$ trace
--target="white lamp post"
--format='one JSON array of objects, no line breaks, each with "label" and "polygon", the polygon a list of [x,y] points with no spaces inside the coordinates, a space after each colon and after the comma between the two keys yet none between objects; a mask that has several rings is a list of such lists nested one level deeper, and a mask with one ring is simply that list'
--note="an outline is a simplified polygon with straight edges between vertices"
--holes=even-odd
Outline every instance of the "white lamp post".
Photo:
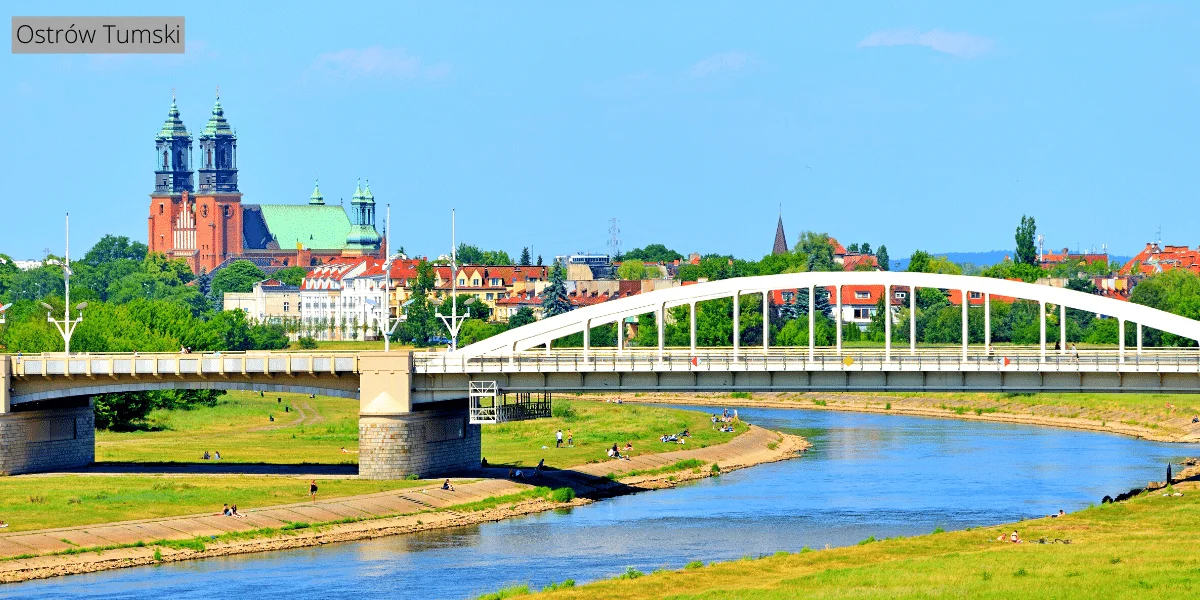
[{"label": "white lamp post", "polygon": [[451,273],[452,287],[452,315],[448,317],[439,313],[436,315],[443,321],[451,335],[451,350],[456,352],[458,335],[463,320],[469,317],[470,313],[469,308],[464,316],[459,316],[457,312],[457,261],[456,263],[457,249],[455,235],[455,210],[452,208],[452,251],[451,255],[452,267]]},{"label": "white lamp post", "polygon": [[80,303],[75,308],[79,313],[75,319],[70,319],[70,279],[71,273],[69,257],[69,212],[66,216],[65,227],[66,239],[65,246],[64,261],[48,260],[47,263],[61,265],[64,273],[64,315],[62,319],[55,319],[51,316],[52,306],[44,302],[40,302],[47,310],[47,320],[58,329],[64,340],[65,353],[70,355],[70,341],[74,331],[82,319],[82,309],[87,308],[87,302]]}]

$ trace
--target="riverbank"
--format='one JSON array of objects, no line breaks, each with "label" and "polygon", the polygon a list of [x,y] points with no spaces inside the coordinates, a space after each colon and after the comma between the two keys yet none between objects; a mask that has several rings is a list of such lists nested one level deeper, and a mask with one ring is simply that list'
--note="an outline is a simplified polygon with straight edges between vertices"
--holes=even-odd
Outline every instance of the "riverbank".
[{"label": "riverbank", "polygon": [[[628,571],[620,576],[565,590],[552,590],[537,594],[538,598],[583,600],[617,598],[629,600],[670,597],[675,598],[901,598],[939,596],[981,598],[1046,597],[1064,598],[1125,597],[1196,597],[1200,592],[1200,558],[1194,550],[1200,542],[1200,531],[1191,525],[1200,515],[1200,469],[1192,467],[1180,475],[1188,481],[1149,490],[1125,502],[1098,505],[1070,514],[952,532],[935,531],[928,535],[880,540],[869,537],[850,547],[800,550],[706,565],[697,561],[682,569],[649,573]],[[521,597],[530,593],[526,587],[505,597]],[[1014,531],[1023,540],[1019,545],[1009,542]]]},{"label": "riverbank", "polygon": [[[246,512],[244,519],[205,514],[0,535],[0,582],[12,582],[168,562],[313,546],[480,523],[593,502],[602,498],[668,487],[746,467],[796,457],[809,446],[802,438],[750,426],[747,431],[724,443],[680,451],[638,455],[628,461],[593,462],[568,469],[549,471],[529,483],[506,480],[507,469],[489,469],[480,480],[455,480],[455,491],[445,491],[432,482],[423,487],[313,502],[269,507]],[[555,488],[570,488],[571,494],[551,490]]]},{"label": "riverbank", "polygon": [[695,394],[686,395],[646,393],[625,400],[633,403],[708,406],[716,405],[795,409],[847,411],[1036,425],[1121,434],[1151,441],[1195,443],[1200,441],[1200,423],[1192,423],[1192,418],[1200,414],[1200,397],[1172,395],[1126,394],[1095,395],[1073,394],[982,394],[815,393]]}]

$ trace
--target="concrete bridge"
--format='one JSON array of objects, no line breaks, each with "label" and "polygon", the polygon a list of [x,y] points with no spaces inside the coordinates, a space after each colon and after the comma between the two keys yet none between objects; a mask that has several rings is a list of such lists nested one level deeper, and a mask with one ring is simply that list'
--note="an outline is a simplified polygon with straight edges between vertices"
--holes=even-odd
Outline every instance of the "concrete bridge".
[{"label": "concrete bridge", "polygon": [[[589,391],[811,391],[1200,392],[1200,348],[1151,349],[1141,346],[1143,325],[1195,340],[1200,338],[1200,322],[1141,306],[1068,290],[996,279],[916,273],[863,272],[857,273],[804,273],[725,280],[658,291],[586,307],[504,333],[453,352],[130,354],[8,356],[0,362],[0,472],[17,473],[86,465],[95,460],[91,395],[161,389],[221,389],[313,393],[360,400],[360,475],[379,479],[469,470],[479,467],[480,423],[547,415],[549,393]],[[815,315],[810,313],[808,347],[771,347],[767,334],[761,347],[742,347],[735,336],[727,348],[696,347],[695,303],[732,296],[734,331],[738,331],[739,303],[745,294],[761,294],[765,306],[772,290],[808,288],[835,285],[839,318],[842,285],[878,285],[888,298],[897,286],[906,286],[912,308],[915,288],[926,287],[982,293],[983,303],[977,310],[963,302],[963,341],[968,310],[985,311],[985,343],[954,348],[919,348],[913,335],[907,348],[892,348],[892,319],[886,319],[887,343],[880,349],[844,348],[839,324],[835,347],[817,347],[812,336]],[[1046,347],[1046,308],[1059,309],[1064,338],[1066,307],[1098,313],[1119,320],[1120,344],[1112,350],[1052,351]],[[1040,304],[1040,344],[1032,347],[996,347],[990,342],[990,297],[1026,298]],[[647,313],[655,315],[659,332],[657,348],[626,348],[620,335],[617,348],[592,348],[590,329]],[[683,348],[666,347],[663,333],[669,307],[689,305],[690,346]],[[583,348],[553,349],[553,340],[583,332]],[[1124,348],[1126,323],[1135,324],[1137,342],[1133,350]],[[512,393],[517,401],[507,404],[503,395]]]}]

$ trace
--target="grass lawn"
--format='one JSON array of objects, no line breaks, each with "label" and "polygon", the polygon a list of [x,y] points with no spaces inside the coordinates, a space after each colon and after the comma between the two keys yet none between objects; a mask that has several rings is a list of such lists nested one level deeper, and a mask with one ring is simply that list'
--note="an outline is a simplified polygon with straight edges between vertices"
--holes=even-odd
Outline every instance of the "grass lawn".
[{"label": "grass lawn", "polygon": [[[1046,518],[1004,526],[864,543],[852,547],[779,555],[703,566],[697,562],[684,569],[603,581],[577,588],[543,594],[548,598],[595,599],[688,598],[968,598],[1183,598],[1200,596],[1200,529],[1194,525],[1200,518],[1200,487],[1193,483],[1176,486],[1184,497],[1163,497],[1157,491],[1124,503],[1098,506],[1058,519]],[[1025,544],[994,542],[998,535],[1011,533],[1015,527]],[[1041,539],[1072,539],[1070,545],[1030,543]]]},{"label": "grass lawn", "polygon": [[[96,438],[97,462],[200,462],[204,451],[219,451],[224,462],[291,464],[357,464],[359,404],[357,400],[319,396],[312,398],[302,394],[272,393],[261,397],[254,392],[232,391],[219,398],[217,406],[173,411],[154,411],[148,419],[149,430],[129,432],[98,431]],[[342,446],[352,453],[341,453]]]},{"label": "grass lawn", "polygon": [[[296,478],[263,476],[200,476],[70,475],[0,478],[0,516],[11,525],[5,532],[74,526],[89,524],[211,512],[218,513],[224,503],[238,504],[239,511],[308,500],[308,481]],[[429,481],[387,481],[322,479],[318,482],[320,499],[378,492],[429,484]]]},{"label": "grass lawn", "polygon": [[[734,433],[724,433],[714,430],[708,415],[695,411],[625,404],[613,404],[592,400],[570,400],[568,396],[560,395],[553,399],[555,418],[483,426],[483,455],[492,464],[532,466],[544,457],[548,466],[563,468],[590,462],[607,461],[606,449],[617,443],[622,449],[628,441],[633,443],[633,455],[684,450],[722,443],[745,431],[745,425],[738,424]],[[680,433],[685,428],[690,429],[691,436],[685,445],[659,442],[660,435]],[[560,428],[564,434],[564,447],[555,449],[555,433]],[[568,429],[574,436],[574,447],[565,447]]]}]

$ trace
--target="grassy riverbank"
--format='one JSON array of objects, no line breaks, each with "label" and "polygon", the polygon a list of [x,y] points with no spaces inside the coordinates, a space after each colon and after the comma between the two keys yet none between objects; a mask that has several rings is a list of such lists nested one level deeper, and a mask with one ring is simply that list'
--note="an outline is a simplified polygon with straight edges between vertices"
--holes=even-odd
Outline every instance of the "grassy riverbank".
[{"label": "grassy riverbank", "polygon": [[[144,431],[96,433],[98,462],[153,463],[196,464],[237,473],[237,464],[356,465],[358,401],[318,396],[232,392],[221,398],[216,406],[152,413]],[[8,532],[218,511],[223,503],[237,503],[243,510],[307,500],[307,479],[274,475],[209,475],[66,474],[0,477],[0,517],[12,525]],[[565,468],[592,462],[609,461],[604,451],[614,443],[635,445],[633,455],[700,448],[725,442],[747,429],[740,423],[733,434],[714,430],[706,415],[693,411],[631,405],[558,400],[555,418],[483,427],[483,453],[493,465],[534,465],[543,457],[549,467]],[[321,497],[339,497],[398,489],[422,483],[405,481],[379,482],[348,479],[322,479],[319,483]],[[693,436],[686,445],[660,443],[658,436],[690,428]],[[574,431],[575,447],[554,449],[554,431],[560,429]],[[200,460],[205,450],[222,453],[221,462]]]},{"label": "grassy riverbank", "polygon": [[[4,533],[210,512],[217,514],[225,503],[237,504],[240,510],[309,500],[308,481],[294,478],[259,476],[226,476],[55,475],[51,476],[19,476],[0,479],[0,516],[11,525]],[[348,479],[323,479],[318,482],[320,498],[335,498],[429,485],[429,481],[379,481]]]},{"label": "grassy riverbank", "polygon": [[[708,565],[694,563],[683,569],[645,574],[630,572],[616,578],[566,590],[548,592],[537,597],[573,599],[710,598],[915,598],[938,597],[997,598],[1196,597],[1200,592],[1200,530],[1192,525],[1200,518],[1200,486],[1189,482],[1174,487],[1185,496],[1175,497],[1149,493],[1125,503],[1097,506],[1057,519],[1046,518],[1003,526],[880,541],[867,541],[851,547],[786,554]],[[998,535],[1011,533],[1015,529],[1025,541],[1022,545],[994,541]],[[1043,538],[1049,541],[1070,539],[1072,543],[1035,543]]]},{"label": "grassy riverbank", "polygon": [[1200,442],[1200,424],[1191,421],[1200,414],[1200,396],[1138,393],[1114,394],[1062,393],[1022,394],[1000,393],[819,393],[694,394],[690,395],[656,394],[639,394],[633,400],[640,403],[655,403],[744,406],[860,411],[999,421],[1105,431],[1160,441]]}]

